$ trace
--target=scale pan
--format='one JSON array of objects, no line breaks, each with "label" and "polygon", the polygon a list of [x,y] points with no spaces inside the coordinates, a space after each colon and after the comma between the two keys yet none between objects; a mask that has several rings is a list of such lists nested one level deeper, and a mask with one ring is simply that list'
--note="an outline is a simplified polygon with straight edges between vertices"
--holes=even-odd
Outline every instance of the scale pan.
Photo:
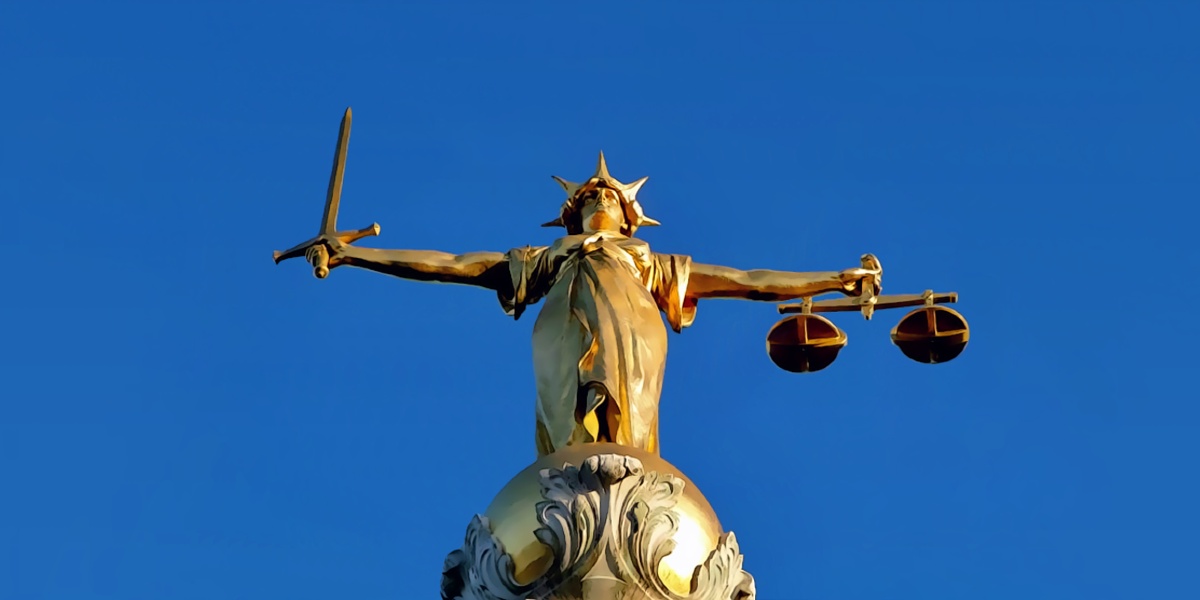
[{"label": "scale pan", "polygon": [[891,332],[892,341],[907,357],[915,361],[927,364],[934,364],[947,362],[957,357],[965,348],[969,339],[969,327],[962,315],[950,308],[935,305],[920,308],[911,312],[902,319]]},{"label": "scale pan", "polygon": [[773,362],[781,368],[789,372],[800,373],[819,371],[829,366],[837,357],[839,352],[847,343],[847,336],[831,322],[823,317],[812,314],[801,314],[790,316],[781,320],[772,327],[767,336],[767,352]]}]

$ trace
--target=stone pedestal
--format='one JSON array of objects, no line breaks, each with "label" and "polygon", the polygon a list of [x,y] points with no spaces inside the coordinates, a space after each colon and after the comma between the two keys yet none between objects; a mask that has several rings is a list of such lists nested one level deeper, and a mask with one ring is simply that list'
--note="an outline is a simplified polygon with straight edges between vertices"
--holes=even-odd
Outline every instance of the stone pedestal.
[{"label": "stone pedestal", "polygon": [[743,558],[733,534],[724,532],[708,503],[682,473],[655,455],[611,443],[573,446],[539,460],[513,479],[485,512],[470,521],[463,547],[450,553],[445,562],[442,584],[443,600],[754,600],[754,579],[742,569]]}]

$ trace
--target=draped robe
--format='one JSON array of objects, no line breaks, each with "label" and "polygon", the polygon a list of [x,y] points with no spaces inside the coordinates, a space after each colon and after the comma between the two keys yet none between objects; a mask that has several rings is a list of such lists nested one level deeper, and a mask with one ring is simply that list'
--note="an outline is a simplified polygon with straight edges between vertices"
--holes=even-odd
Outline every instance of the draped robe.
[{"label": "draped robe", "polygon": [[682,255],[654,254],[644,241],[609,232],[565,236],[548,247],[522,247],[506,253],[513,289],[500,292],[500,302],[507,313],[517,319],[527,306],[543,299],[544,303],[533,329],[533,358],[537,393],[536,414],[538,455],[546,455],[569,444],[589,441],[583,420],[590,415],[603,419],[611,416],[617,425],[610,441],[658,453],[658,406],[666,360],[667,338],[662,316],[676,333],[693,322],[696,303],[686,295],[691,259]]}]

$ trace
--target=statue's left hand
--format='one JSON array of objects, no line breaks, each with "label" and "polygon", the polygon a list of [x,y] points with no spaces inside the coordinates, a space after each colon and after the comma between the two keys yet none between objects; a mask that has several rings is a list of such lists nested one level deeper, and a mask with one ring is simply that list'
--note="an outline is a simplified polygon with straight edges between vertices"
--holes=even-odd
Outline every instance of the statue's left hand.
[{"label": "statue's left hand", "polygon": [[879,295],[882,290],[882,268],[878,260],[873,255],[864,255],[862,267],[843,270],[839,275],[845,293],[850,296],[862,296],[865,285],[871,285],[873,295]]}]

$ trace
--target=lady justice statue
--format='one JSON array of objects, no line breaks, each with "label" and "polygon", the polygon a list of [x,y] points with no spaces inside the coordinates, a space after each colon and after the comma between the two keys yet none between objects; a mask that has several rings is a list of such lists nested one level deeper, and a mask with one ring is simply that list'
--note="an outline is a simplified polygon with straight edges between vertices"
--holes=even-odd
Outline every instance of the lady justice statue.
[{"label": "lady justice statue", "polygon": [[516,318],[539,300],[543,304],[533,330],[533,358],[536,381],[536,447],[541,456],[571,444],[607,441],[658,453],[658,409],[668,345],[664,319],[676,333],[692,324],[700,298],[739,298],[764,301],[781,301],[833,292],[860,295],[864,280],[878,292],[880,269],[853,268],[837,272],[798,273],[764,270],[747,271],[693,262],[689,256],[657,253],[635,235],[640,227],[660,225],[645,215],[636,195],[648,177],[626,184],[610,175],[602,152],[595,173],[581,184],[554,177],[567,193],[558,218],[543,226],[566,228],[566,235],[545,246],[515,248],[506,252],[475,252],[458,255],[426,250],[387,250],[352,246],[336,235],[320,236],[302,249],[310,261],[325,262],[329,270],[342,266],[358,267],[406,279],[471,285],[495,291],[506,314]]},{"label": "lady justice statue", "polygon": [[[319,236],[275,256],[276,262],[304,255],[321,278],[341,266],[358,267],[406,279],[471,285],[494,291],[506,314],[518,319],[531,304],[543,303],[533,329],[533,357],[536,381],[536,446],[539,457],[553,457],[575,447],[608,450],[608,455],[575,456],[575,490],[590,467],[594,486],[618,481],[622,477],[649,477],[645,463],[670,473],[673,467],[659,459],[658,412],[667,348],[666,322],[675,333],[692,324],[699,299],[734,298],[779,302],[837,291],[849,296],[877,294],[882,271],[875,260],[863,260],[863,267],[830,272],[747,271],[693,262],[687,255],[655,253],[646,242],[635,237],[640,227],[660,225],[645,215],[636,195],[648,177],[624,184],[611,175],[601,152],[595,173],[580,184],[554,177],[567,194],[557,217],[544,226],[565,228],[566,234],[546,246],[520,247],[503,252],[448,253],[424,250],[389,250],[353,246],[353,240],[379,233],[377,225],[358,231],[338,232],[335,226],[350,127],[350,110],[345,112]],[[682,537],[674,537],[676,566],[653,564],[667,582],[659,596],[700,598],[693,570],[712,552],[720,536],[719,524],[697,491],[682,494],[676,489],[676,534],[693,524],[692,548],[680,548]],[[537,535],[544,548],[524,558],[506,542],[514,556],[511,597],[571,597],[538,594],[530,585],[541,575],[545,592],[547,560],[557,565],[556,585],[563,590],[568,551]],[[495,580],[473,596],[459,588],[488,578],[469,570],[480,570],[479,546],[470,541],[453,569],[448,558],[445,597],[499,598]],[[567,477],[562,460],[540,470],[542,505],[549,501],[554,476]],[[618,574],[593,575],[579,597],[608,597],[601,592]],[[529,506],[528,528],[553,529],[553,520]],[[501,538],[496,522],[478,526]],[[683,489],[682,473],[666,476]],[[521,502],[510,502],[500,512],[516,510]],[[687,514],[678,513],[682,505],[700,507]],[[464,568],[461,577],[448,574]]]}]

